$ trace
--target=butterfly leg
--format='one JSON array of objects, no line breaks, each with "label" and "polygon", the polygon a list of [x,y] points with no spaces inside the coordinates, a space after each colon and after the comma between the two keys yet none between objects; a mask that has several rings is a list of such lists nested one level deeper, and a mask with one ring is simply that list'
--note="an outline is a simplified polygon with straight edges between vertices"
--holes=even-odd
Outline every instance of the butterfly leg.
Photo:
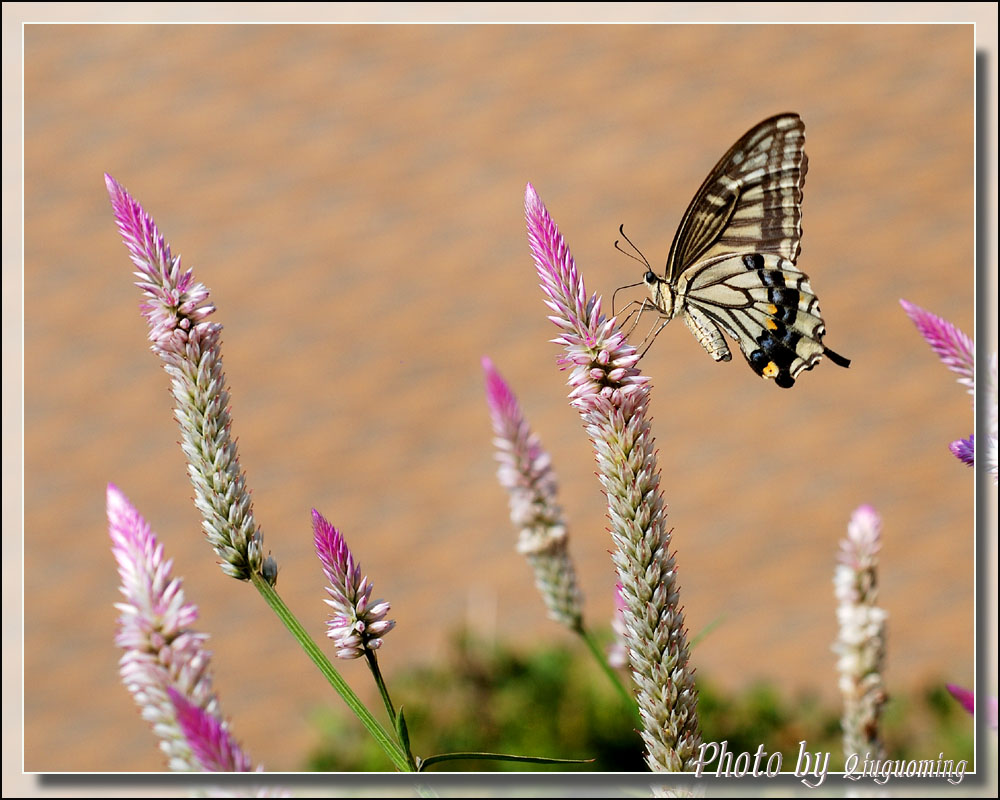
[{"label": "butterfly leg", "polygon": [[662,318],[662,321],[657,321],[643,340],[639,346],[645,345],[640,356],[640,360],[644,356],[660,333],[663,329],[671,320],[670,318]]},{"label": "butterfly leg", "polygon": [[722,332],[716,323],[695,306],[691,305],[684,310],[684,320],[689,329],[698,341],[713,359],[717,361],[731,361],[731,353],[724,339]]},{"label": "butterfly leg", "polygon": [[641,302],[633,300],[621,309],[623,311],[630,306],[639,306],[638,310],[634,309],[622,320],[620,327],[624,329],[634,317],[632,322],[625,335],[629,337],[637,326],[642,313],[649,308],[653,308],[645,297]]}]

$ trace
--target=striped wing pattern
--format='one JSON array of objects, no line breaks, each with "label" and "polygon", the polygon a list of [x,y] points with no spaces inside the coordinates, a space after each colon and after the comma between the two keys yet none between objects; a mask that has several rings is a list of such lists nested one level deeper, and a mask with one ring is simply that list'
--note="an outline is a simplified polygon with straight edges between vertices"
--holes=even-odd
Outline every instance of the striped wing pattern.
[{"label": "striped wing pattern", "polygon": [[797,114],[780,114],[762,122],[742,136],[711,171],[687,209],[673,241],[663,279],[648,272],[646,279],[654,304],[667,319],[681,314],[693,334],[715,360],[731,360],[723,331],[737,342],[753,371],[787,389],[800,373],[814,367],[824,355],[845,368],[850,362],[822,345],[825,326],[808,277],[795,266],[800,251],[802,189],[808,164],[804,149],[804,125]]},{"label": "striped wing pattern", "polygon": [[684,215],[671,247],[665,273],[668,280],[676,280],[683,271],[697,262],[719,255],[759,252],[778,254],[795,264],[800,251],[802,189],[807,169],[807,160],[804,150],[804,124],[797,114],[781,114],[763,121],[741,137],[716,165],[699,189]]},{"label": "striped wing pattern", "polygon": [[683,273],[678,284],[678,294],[684,297],[684,320],[702,343],[716,360],[730,360],[729,352],[719,330],[724,331],[738,343],[752,369],[763,377],[774,379],[778,386],[790,388],[800,373],[816,365],[826,350],[821,342],[825,329],[818,302],[807,277],[788,260],[776,254],[718,256],[701,262]]}]

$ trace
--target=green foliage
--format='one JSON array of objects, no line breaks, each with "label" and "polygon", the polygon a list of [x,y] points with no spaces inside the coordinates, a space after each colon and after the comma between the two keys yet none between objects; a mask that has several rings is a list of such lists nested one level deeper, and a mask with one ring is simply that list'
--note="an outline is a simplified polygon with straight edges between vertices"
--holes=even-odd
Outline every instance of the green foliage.
[{"label": "green foliage", "polygon": [[[593,758],[594,762],[575,765],[545,765],[478,760],[444,762],[429,771],[645,772],[642,742],[619,695],[583,647],[558,644],[521,653],[502,645],[490,646],[464,635],[457,635],[443,664],[420,667],[393,677],[390,687],[394,701],[405,709],[408,730],[415,754],[424,757],[447,752],[478,751],[564,758]],[[761,744],[767,753],[782,752],[784,764],[793,764],[803,739],[811,752],[831,752],[831,769],[843,768],[839,708],[808,696],[788,697],[773,686],[755,685],[736,693],[721,692],[699,672],[699,714],[704,741],[728,741],[728,751],[754,753]],[[972,759],[972,720],[947,693],[942,682],[915,696],[891,697],[884,716],[883,731],[890,758],[936,758],[940,751],[955,759]],[[306,769],[322,771],[384,771],[390,768],[383,753],[348,714],[335,707],[317,714],[323,744],[311,755]]]},{"label": "green foliage", "polygon": [[[432,768],[438,771],[643,771],[642,742],[618,693],[583,647],[552,646],[522,653],[503,647],[491,647],[461,634],[454,639],[445,664],[422,667],[394,677],[390,687],[394,701],[404,708],[414,753],[424,757],[447,752],[476,751],[563,758],[596,759],[593,763],[549,765],[488,761],[450,761]],[[319,717],[324,745],[310,757],[307,769],[329,771],[384,771],[387,767],[385,756],[344,714],[326,711]]]}]

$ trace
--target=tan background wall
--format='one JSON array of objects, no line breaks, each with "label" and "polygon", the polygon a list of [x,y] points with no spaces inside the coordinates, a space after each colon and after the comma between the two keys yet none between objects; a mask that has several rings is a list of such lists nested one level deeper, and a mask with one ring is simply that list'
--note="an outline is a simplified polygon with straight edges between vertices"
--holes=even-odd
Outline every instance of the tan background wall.
[{"label": "tan background wall", "polygon": [[[281,566],[279,589],[315,637],[323,636],[322,574],[311,551],[310,508],[317,507],[341,528],[399,622],[382,653],[386,671],[439,656],[448,633],[464,622],[523,646],[569,636],[545,618],[496,483],[478,358],[488,352],[516,389],[559,472],[591,624],[605,625],[614,607],[604,508],[587,439],[569,406],[523,230],[523,185],[532,181],[564,233],[591,289],[605,295],[642,275],[611,247],[620,222],[655,264],[662,263],[679,215],[709,168],[741,133],[767,115],[793,109],[805,119],[808,156],[802,265],[822,301],[830,346],[854,360],[847,372],[824,362],[787,393],[756,378],[742,361],[715,365],[680,324],[669,326],[642,365],[654,379],[653,413],[690,630],[723,620],[693,655],[699,672],[730,688],[761,679],[834,697],[832,559],[853,507],[872,502],[884,515],[883,601],[890,615],[889,687],[903,693],[934,677],[968,685],[973,681],[973,478],[947,451],[947,442],[973,431],[969,399],[919,337],[897,302],[905,297],[973,332],[973,30],[971,26],[124,26],[30,26],[25,33],[25,768],[43,771],[137,771],[163,768],[151,734],[118,680],[114,634],[117,580],[104,518],[104,484],[117,482],[159,533],[211,638],[220,701],[249,752],[273,770],[295,770],[315,735],[308,716],[317,705],[340,704],[250,588],[223,577],[199,529],[163,374],[147,347],[127,255],[116,234],[101,176],[107,170],[135,194],[217,303],[239,446],[266,541]],[[367,695],[364,667],[346,663],[344,675]]]}]

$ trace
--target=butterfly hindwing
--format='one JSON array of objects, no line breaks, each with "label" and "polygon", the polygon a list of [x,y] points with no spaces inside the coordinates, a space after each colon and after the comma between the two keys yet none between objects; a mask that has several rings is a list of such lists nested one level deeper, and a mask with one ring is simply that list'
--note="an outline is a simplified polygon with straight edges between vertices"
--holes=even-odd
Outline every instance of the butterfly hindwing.
[{"label": "butterfly hindwing", "polygon": [[800,250],[802,189],[807,168],[807,159],[804,152],[804,125],[797,114],[787,113],[772,117],[758,124],[739,139],[715,166],[703,183],[686,211],[672,243],[666,266],[665,279],[672,281],[694,263],[720,255],[743,253],[773,253],[795,263]]},{"label": "butterfly hindwing", "polygon": [[[790,387],[800,373],[815,366],[826,351],[822,343],[825,330],[817,299],[806,276],[787,259],[773,254],[755,254],[744,256],[718,256],[702,261],[683,273],[677,289],[685,298],[686,313],[703,323],[708,320],[736,341],[751,367],[758,375],[774,379],[778,386]],[[719,360],[728,360],[728,348],[721,358],[692,327],[695,334],[713,357]],[[712,343],[715,337],[707,336],[707,342]]]}]

